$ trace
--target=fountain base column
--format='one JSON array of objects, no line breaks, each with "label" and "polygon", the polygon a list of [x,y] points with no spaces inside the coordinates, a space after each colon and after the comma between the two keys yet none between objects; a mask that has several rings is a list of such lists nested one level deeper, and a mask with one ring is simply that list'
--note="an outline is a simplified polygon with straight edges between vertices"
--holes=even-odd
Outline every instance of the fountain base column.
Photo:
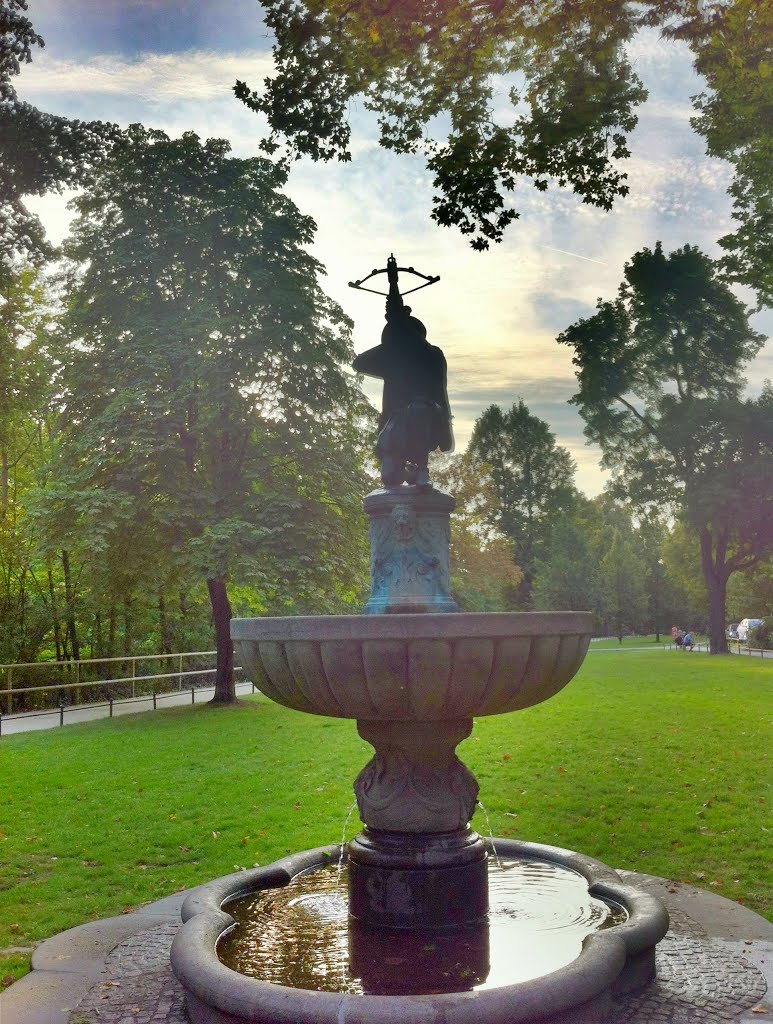
[{"label": "fountain base column", "polygon": [[358,721],[358,734],[374,746],[376,754],[360,773],[354,786],[364,831],[348,845],[350,914],[353,919],[384,927],[418,929],[452,927],[480,921],[488,912],[486,848],[482,839],[469,827],[478,795],[477,780],[455,754],[455,746],[471,733],[472,719],[448,721],[409,722]]},{"label": "fountain base column", "polygon": [[458,832],[441,834],[423,834],[378,833],[367,829],[348,845],[349,881],[349,911],[351,919],[377,927],[419,930],[460,927],[484,920],[488,911],[487,852],[482,839],[469,827]]}]

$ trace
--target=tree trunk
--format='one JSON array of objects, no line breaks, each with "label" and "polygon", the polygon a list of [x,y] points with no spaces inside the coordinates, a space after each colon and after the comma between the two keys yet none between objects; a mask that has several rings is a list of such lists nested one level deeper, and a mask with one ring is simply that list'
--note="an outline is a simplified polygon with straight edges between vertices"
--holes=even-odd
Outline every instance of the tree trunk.
[{"label": "tree trunk", "polygon": [[709,612],[709,632],[710,654],[728,654],[728,645],[726,635],[726,590],[729,573],[727,571],[719,544],[715,559],[712,534],[707,530],[701,529],[700,534],[702,569],[708,592]]},{"label": "tree trunk", "polygon": [[50,598],[50,605],[56,654],[56,660],[60,661],[64,660],[64,646],[62,641],[61,628],[57,603],[53,574],[49,565],[47,568],[47,574]]},{"label": "tree trunk", "polygon": [[9,466],[8,453],[7,449],[3,447],[0,463],[0,509],[4,511],[7,509],[9,502]]},{"label": "tree trunk", "polygon": [[61,554],[65,589],[67,626],[67,634],[70,640],[70,648],[73,660],[80,661],[80,652],[74,605],[75,597],[73,589],[69,555],[69,551],[62,549]]},{"label": "tree trunk", "polygon": [[217,655],[215,685],[215,693],[210,703],[218,705],[236,702],[234,676],[233,669],[234,665],[233,644],[230,637],[230,622],[232,612],[227,593],[225,578],[221,576],[206,581],[213,614]]},{"label": "tree trunk", "polygon": [[106,657],[113,657],[115,654],[116,643],[115,642],[117,626],[117,611],[115,601],[111,601],[108,620],[108,641]]},{"label": "tree trunk", "polygon": [[172,654],[172,644],[171,631],[164,594],[160,594],[158,601],[159,622],[160,654]]},{"label": "tree trunk", "polygon": [[124,631],[123,640],[123,654],[128,657],[132,655],[133,646],[134,618],[133,599],[131,595],[127,595],[124,599],[123,604]]}]

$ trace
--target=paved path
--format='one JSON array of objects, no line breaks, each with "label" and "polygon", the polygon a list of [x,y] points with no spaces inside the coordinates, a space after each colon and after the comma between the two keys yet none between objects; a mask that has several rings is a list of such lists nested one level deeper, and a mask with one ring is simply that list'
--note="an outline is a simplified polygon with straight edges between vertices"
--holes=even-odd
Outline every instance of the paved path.
[{"label": "paved path", "polygon": [[[44,712],[28,712],[10,716],[4,715],[0,717],[0,737],[15,733],[42,730],[82,722],[86,722],[109,717],[110,711],[109,705],[105,703],[66,706],[62,714],[59,708]],[[214,693],[214,687],[203,687],[190,690],[174,691],[156,695],[156,706],[158,710],[169,707],[209,701]],[[114,716],[153,711],[153,696],[116,699],[112,708]],[[241,696],[254,692],[251,682],[238,682],[236,686],[237,695]]]}]

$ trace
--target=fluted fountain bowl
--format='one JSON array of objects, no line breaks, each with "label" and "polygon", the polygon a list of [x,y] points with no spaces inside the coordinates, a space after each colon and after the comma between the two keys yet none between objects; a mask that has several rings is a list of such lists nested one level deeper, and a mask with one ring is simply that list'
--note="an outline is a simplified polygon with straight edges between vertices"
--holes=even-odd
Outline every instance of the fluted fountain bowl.
[{"label": "fluted fountain bowl", "polygon": [[311,714],[362,720],[437,721],[493,715],[522,709],[545,701],[562,689],[578,671],[588,649],[593,617],[587,612],[531,612],[527,613],[458,613],[256,618],[231,620],[231,634],[243,667],[258,689],[277,703]]}]

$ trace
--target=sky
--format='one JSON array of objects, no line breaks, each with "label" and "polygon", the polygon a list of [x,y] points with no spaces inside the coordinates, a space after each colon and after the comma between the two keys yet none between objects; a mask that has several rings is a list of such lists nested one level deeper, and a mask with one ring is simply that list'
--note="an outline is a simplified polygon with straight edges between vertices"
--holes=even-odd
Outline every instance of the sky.
[{"label": "sky", "polygon": [[[706,156],[703,141],[690,129],[690,96],[703,90],[686,48],[647,31],[631,42],[630,57],[650,94],[630,139],[629,192],[609,213],[585,205],[569,191],[554,189],[542,194],[526,183],[516,187],[515,204],[522,216],[488,253],[476,253],[456,230],[438,227],[430,218],[432,184],[420,158],[393,155],[378,147],[375,123],[355,102],[351,108],[353,159],[349,164],[298,162],[284,190],[319,226],[312,252],[328,268],[323,286],[353,320],[356,351],[376,345],[384,322],[381,299],[347,287],[395,254],[399,264],[442,279],[408,300],[428,329],[428,339],[445,351],[457,451],[466,446],[476,418],[493,402],[507,408],[520,399],[546,422],[577,463],[576,483],[589,497],[601,492],[608,475],[599,467],[600,451],[584,441],[582,420],[569,400],[577,389],[569,348],[556,344],[556,336],[580,317],[593,315],[597,298],[614,298],[627,260],[637,251],[661,240],[667,253],[689,242],[713,257],[721,255],[716,240],[733,228],[726,189],[731,179],[729,164]],[[238,158],[256,155],[267,125],[232,96],[237,77],[256,88],[271,71],[271,36],[262,21],[259,0],[29,0],[29,16],[46,43],[15,81],[19,96],[44,110],[74,118],[145,124],[175,136],[192,129],[203,138],[227,138]],[[56,243],[68,232],[67,196],[48,196],[30,202]],[[752,395],[773,375],[773,346],[769,341],[747,372]],[[770,335],[773,315],[754,316],[755,329]],[[375,404],[381,404],[378,383],[365,388]],[[738,292],[751,305],[753,296]]]}]

